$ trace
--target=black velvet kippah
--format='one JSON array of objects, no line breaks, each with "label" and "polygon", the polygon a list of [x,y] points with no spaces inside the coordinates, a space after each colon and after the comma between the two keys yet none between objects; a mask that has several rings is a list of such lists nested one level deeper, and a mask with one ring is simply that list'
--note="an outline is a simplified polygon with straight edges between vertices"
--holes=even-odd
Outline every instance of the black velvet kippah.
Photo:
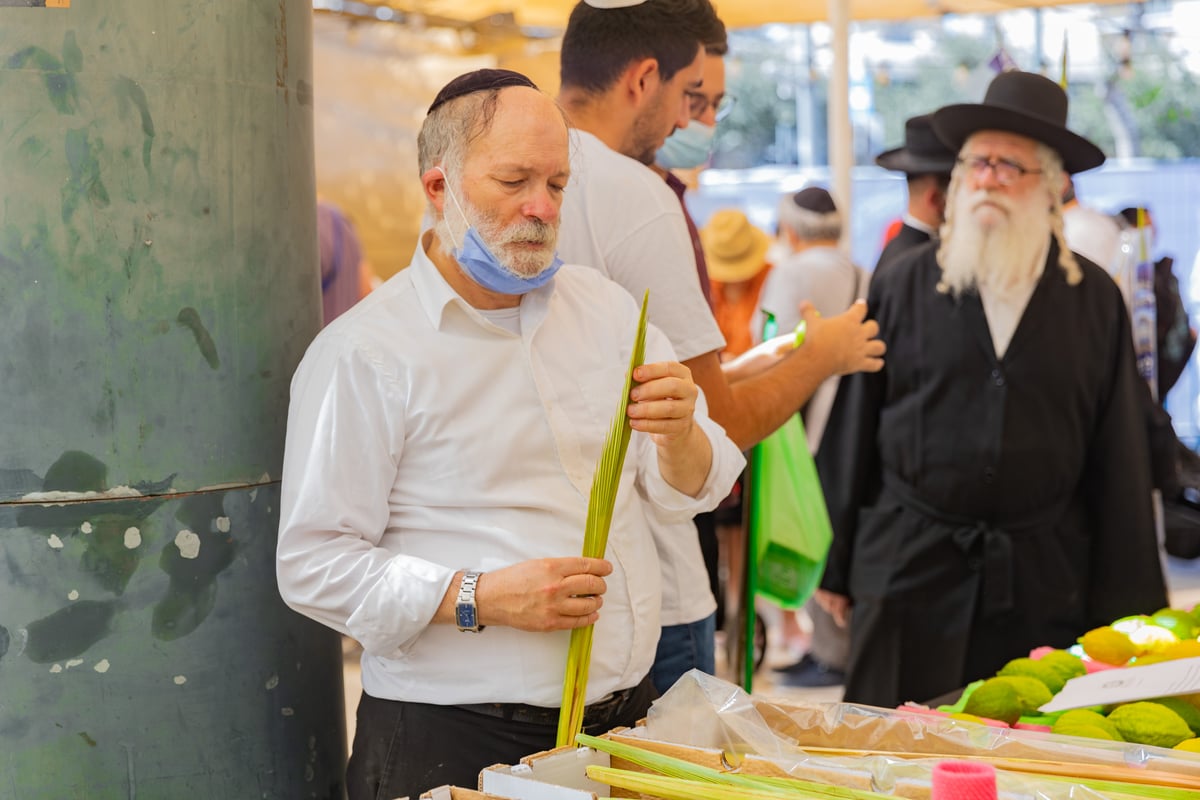
[{"label": "black velvet kippah", "polygon": [[536,85],[525,75],[511,70],[485,68],[466,73],[455,78],[440,90],[428,110],[427,114],[453,99],[477,92],[512,86],[522,86],[537,89]]},{"label": "black velvet kippah", "polygon": [[837,208],[829,192],[821,187],[808,187],[794,194],[792,199],[797,207],[820,214],[827,214],[836,212]]}]

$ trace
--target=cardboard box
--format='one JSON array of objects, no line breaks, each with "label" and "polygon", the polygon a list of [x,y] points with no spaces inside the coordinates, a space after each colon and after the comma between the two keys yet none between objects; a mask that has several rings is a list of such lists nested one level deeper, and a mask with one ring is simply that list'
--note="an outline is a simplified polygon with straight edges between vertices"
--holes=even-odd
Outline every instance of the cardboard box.
[{"label": "cardboard box", "polygon": [[422,793],[419,800],[504,800],[493,795],[489,795],[479,791],[460,787],[444,785]]}]

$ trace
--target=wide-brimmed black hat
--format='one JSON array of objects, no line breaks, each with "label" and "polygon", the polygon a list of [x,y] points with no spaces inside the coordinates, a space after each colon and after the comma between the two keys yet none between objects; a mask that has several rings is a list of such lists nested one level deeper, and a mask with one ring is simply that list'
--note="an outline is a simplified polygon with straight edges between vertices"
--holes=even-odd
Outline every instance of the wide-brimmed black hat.
[{"label": "wide-brimmed black hat", "polygon": [[933,131],[931,113],[909,118],[905,124],[904,146],[881,152],[875,159],[876,164],[887,169],[902,172],[908,175],[922,175],[927,174],[949,176],[955,163],[956,153],[948,148]]},{"label": "wide-brimmed black hat", "polygon": [[1038,74],[1013,70],[1001,73],[990,82],[982,104],[956,104],[941,108],[933,114],[933,128],[938,137],[956,152],[970,135],[981,130],[1001,130],[1025,136],[1048,145],[1061,156],[1065,170],[1072,174],[1097,167],[1105,161],[1104,153],[1089,140],[1066,128],[1068,102],[1066,93],[1058,83]]}]

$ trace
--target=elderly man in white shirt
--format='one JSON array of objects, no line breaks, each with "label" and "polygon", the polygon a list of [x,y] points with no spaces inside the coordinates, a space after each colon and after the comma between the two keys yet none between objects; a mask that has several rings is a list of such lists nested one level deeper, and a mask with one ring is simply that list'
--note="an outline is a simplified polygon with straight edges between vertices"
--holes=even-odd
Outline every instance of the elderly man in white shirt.
[{"label": "elderly man in white shirt", "polygon": [[602,731],[639,720],[656,694],[647,679],[659,631],[660,575],[644,509],[685,519],[720,502],[744,464],[740,451],[706,415],[703,397],[662,334],[651,326],[626,412],[633,430],[604,559],[581,558],[590,484],[622,389],[639,312],[629,293],[591,269],[562,264],[555,254],[559,207],[569,175],[568,132],[562,113],[526,77],[503,70],[479,70],[451,81],[434,101],[419,138],[421,178],[434,220],[408,266],[315,338],[293,380],[284,465],[278,571],[281,594],[291,607],[363,643],[363,692],[347,779],[350,799],[414,795],[439,784],[474,785],[480,768],[554,746],[570,628],[596,624],[584,729]]}]

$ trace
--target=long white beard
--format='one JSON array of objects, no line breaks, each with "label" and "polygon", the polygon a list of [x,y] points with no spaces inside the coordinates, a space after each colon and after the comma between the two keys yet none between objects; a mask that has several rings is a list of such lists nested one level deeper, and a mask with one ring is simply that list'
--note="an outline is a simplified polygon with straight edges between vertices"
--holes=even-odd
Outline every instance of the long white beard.
[{"label": "long white beard", "polygon": [[[972,193],[960,188],[953,199],[939,255],[942,272],[941,286],[957,296],[982,287],[1001,296],[1026,289],[1036,280],[1042,268],[1039,257],[1045,250],[1051,231],[1051,219],[1047,209],[1032,203],[1014,203],[1009,198],[982,190]],[[985,201],[997,207],[981,206]]]}]

